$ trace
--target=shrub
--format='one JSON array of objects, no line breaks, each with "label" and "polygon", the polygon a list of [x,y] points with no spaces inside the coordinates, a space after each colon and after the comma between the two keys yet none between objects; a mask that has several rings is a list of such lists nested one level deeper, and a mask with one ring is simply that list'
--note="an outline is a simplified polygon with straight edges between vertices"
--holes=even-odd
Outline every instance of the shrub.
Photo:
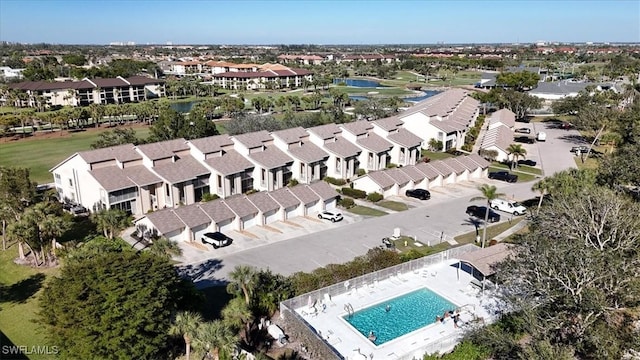
[{"label": "shrub", "polygon": [[367,200],[374,203],[380,201],[384,198],[382,194],[375,192],[367,195]]},{"label": "shrub", "polygon": [[347,181],[343,179],[339,179],[331,177],[325,177],[324,180],[325,181],[328,183],[338,186],[346,185]]},{"label": "shrub", "polygon": [[394,168],[398,167],[397,164],[393,163],[388,163],[386,166],[386,168]]},{"label": "shrub", "polygon": [[358,176],[362,176],[366,174],[366,170],[361,168],[357,168],[359,169],[356,169],[356,173]]},{"label": "shrub", "polygon": [[472,151],[472,144],[468,143],[465,143],[461,148],[462,150],[470,152]]},{"label": "shrub", "polygon": [[346,198],[343,198],[338,201],[338,205],[343,207],[343,208],[347,209],[351,208],[355,206],[355,203],[353,199],[345,197]]},{"label": "shrub", "polygon": [[343,187],[341,190],[342,194],[358,199],[363,199],[367,197],[367,195],[365,191],[349,188],[351,187]]},{"label": "shrub", "polygon": [[298,185],[299,183],[300,182],[296,179],[291,179],[287,185],[288,187],[292,187]]},{"label": "shrub", "polygon": [[214,200],[219,199],[219,197],[217,194],[205,193],[202,197],[202,202],[206,202]]},{"label": "shrub", "polygon": [[247,190],[249,191],[245,192],[245,195],[248,195],[259,192],[259,190],[255,189],[250,189],[252,190]]}]

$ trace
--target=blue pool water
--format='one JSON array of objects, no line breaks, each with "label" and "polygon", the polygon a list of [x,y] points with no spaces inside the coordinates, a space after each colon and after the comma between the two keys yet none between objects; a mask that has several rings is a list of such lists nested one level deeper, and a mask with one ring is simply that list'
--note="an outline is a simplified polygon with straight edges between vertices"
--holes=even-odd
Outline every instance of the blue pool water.
[{"label": "blue pool water", "polygon": [[[372,330],[377,337],[374,343],[380,345],[428,325],[434,324],[437,316],[442,316],[445,311],[454,310],[457,306],[431,291],[423,288],[358,311],[350,317],[346,315],[342,317],[364,336],[367,337]],[[385,310],[389,305],[389,312]]]}]

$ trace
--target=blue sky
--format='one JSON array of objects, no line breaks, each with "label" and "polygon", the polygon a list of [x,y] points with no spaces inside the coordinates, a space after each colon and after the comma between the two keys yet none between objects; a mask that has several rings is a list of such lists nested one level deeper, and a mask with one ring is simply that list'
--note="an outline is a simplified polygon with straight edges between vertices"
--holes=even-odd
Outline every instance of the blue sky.
[{"label": "blue sky", "polygon": [[285,1],[239,1],[109,0],[62,1],[50,0],[0,0],[0,40],[30,43],[42,42],[68,44],[103,44],[132,41],[138,44],[171,42],[175,44],[400,44],[519,42],[553,41],[570,42],[640,42],[640,0],[620,0],[598,1],[585,0],[473,1],[454,0],[446,1],[380,1],[332,1],[328,0],[302,1],[293,0]]}]

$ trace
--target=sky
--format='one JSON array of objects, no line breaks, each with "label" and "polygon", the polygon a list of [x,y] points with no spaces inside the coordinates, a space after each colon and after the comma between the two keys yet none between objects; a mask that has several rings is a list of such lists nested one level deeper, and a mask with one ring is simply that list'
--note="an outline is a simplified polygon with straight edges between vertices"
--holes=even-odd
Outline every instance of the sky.
[{"label": "sky", "polygon": [[260,0],[255,1],[197,0],[83,0],[64,1],[50,0],[0,0],[0,41],[28,43],[83,44],[108,44],[112,42],[134,42],[138,44],[188,44],[237,45],[252,44],[386,44],[529,43],[541,41],[554,42],[640,42],[640,0],[558,0],[554,1],[536,0],[511,1],[507,0],[450,0],[446,1],[430,0],[396,1],[384,0],[317,0],[313,1],[295,0],[282,1]]}]

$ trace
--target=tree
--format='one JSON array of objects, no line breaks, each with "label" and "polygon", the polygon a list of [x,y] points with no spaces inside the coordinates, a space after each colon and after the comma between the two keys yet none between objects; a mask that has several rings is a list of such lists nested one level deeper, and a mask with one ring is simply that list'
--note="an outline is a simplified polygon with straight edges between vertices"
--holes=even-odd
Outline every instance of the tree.
[{"label": "tree", "polygon": [[250,308],[241,297],[237,297],[230,300],[228,304],[222,309],[221,314],[225,323],[229,325],[235,331],[243,329],[244,336],[246,343],[252,345],[251,340],[251,327],[254,317]]},{"label": "tree", "polygon": [[[25,168],[0,167],[0,219],[2,222],[3,246],[4,251],[6,248],[6,232],[8,224],[20,220],[23,212],[29,204],[33,201],[35,194],[35,184],[30,181],[29,170]],[[20,258],[24,259],[24,252],[22,249],[22,242],[18,242]]]},{"label": "tree", "polygon": [[195,340],[195,345],[200,348],[206,351],[206,354],[212,356],[215,360],[219,360],[220,358],[219,354],[221,350],[231,354],[238,342],[237,336],[222,320],[216,320],[214,321],[205,323],[198,328],[197,334]]},{"label": "tree", "polygon": [[235,135],[264,130],[271,132],[282,129],[282,123],[277,120],[272,116],[268,115],[264,116],[247,114],[239,114],[226,124],[225,128],[230,135]]},{"label": "tree", "polygon": [[181,335],[185,342],[185,356],[186,360],[190,359],[191,342],[197,333],[199,327],[203,325],[203,320],[200,314],[187,311],[179,311],[177,314],[170,329],[170,334],[175,335]]},{"label": "tree", "polygon": [[59,346],[63,357],[93,359],[98,358],[121,359],[158,359],[165,352],[172,316],[186,301],[181,280],[172,265],[166,260],[145,252],[140,253],[129,250],[120,252],[112,251],[96,253],[91,256],[67,263],[63,266],[59,277],[52,278],[40,297],[40,319],[46,324],[53,343]]},{"label": "tree", "polygon": [[131,220],[129,215],[123,211],[118,209],[107,209],[92,213],[91,217],[92,221],[96,224],[98,230],[103,232],[105,237],[111,239],[122,230],[129,226]]},{"label": "tree", "polygon": [[536,86],[540,79],[539,75],[532,72],[526,71],[519,71],[515,72],[504,72],[499,74],[496,78],[496,85],[510,87],[520,92],[526,89],[530,89]]},{"label": "tree", "polygon": [[250,306],[251,300],[251,295],[255,288],[256,284],[256,279],[257,269],[254,267],[243,265],[237,265],[229,275],[230,279],[230,282],[227,286],[227,292],[231,294],[238,294],[240,290],[244,297],[246,304]]},{"label": "tree", "polygon": [[549,188],[550,184],[549,183],[546,179],[542,179],[534,184],[531,189],[533,191],[539,192],[540,194],[537,210],[539,212],[542,205],[543,199],[545,195],[549,192]]},{"label": "tree", "polygon": [[521,144],[510,144],[506,150],[508,154],[512,156],[511,168],[514,169],[517,167],[517,162],[520,157],[524,158],[525,157],[527,153],[526,149],[523,148]]},{"label": "tree", "polygon": [[499,99],[498,102],[501,107],[505,107],[511,110],[516,115],[516,119],[522,119],[526,117],[527,112],[531,109],[537,109],[541,107],[543,99],[510,89],[505,90],[493,89],[490,91],[497,91],[499,95]]},{"label": "tree", "polygon": [[474,197],[469,201],[486,200],[486,210],[484,220],[483,234],[482,241],[482,248],[486,247],[485,246],[486,240],[486,233],[488,224],[488,220],[489,212],[491,207],[490,205],[491,201],[505,195],[505,194],[497,192],[497,188],[492,185],[484,184],[477,189],[482,193],[482,196]]},{"label": "tree", "polygon": [[164,237],[160,237],[160,238],[152,240],[151,244],[148,248],[150,252],[160,257],[164,257],[170,259],[174,256],[178,256],[182,255],[182,250],[179,245],[175,242],[168,239]]},{"label": "tree", "polygon": [[97,141],[93,143],[89,146],[93,149],[96,149],[109,147],[118,145],[129,144],[137,144],[141,141],[136,137],[136,131],[131,128],[117,128],[113,130],[109,130],[99,133]]}]

